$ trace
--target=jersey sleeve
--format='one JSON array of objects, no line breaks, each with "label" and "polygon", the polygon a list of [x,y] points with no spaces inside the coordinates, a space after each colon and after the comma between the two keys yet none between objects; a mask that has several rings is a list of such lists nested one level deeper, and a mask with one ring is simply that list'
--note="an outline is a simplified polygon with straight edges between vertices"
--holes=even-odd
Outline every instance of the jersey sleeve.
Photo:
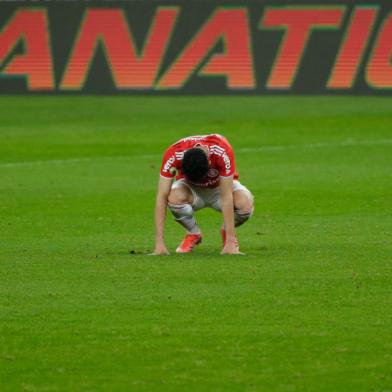
[{"label": "jersey sleeve", "polygon": [[235,169],[235,164],[234,153],[232,147],[228,144],[224,144],[220,146],[219,147],[219,151],[217,148],[217,156],[219,175],[222,177],[229,177],[235,174],[236,168]]},{"label": "jersey sleeve", "polygon": [[177,169],[176,160],[176,155],[174,149],[170,146],[165,152],[163,158],[160,173],[161,176],[167,178],[173,178],[175,175],[176,170],[173,170],[173,168]]}]

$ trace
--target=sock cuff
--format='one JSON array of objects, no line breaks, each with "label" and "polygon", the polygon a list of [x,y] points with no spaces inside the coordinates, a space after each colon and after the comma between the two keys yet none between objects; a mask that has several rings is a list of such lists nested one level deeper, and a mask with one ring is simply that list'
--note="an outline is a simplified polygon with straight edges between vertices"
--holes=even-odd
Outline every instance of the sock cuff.
[{"label": "sock cuff", "polygon": [[177,215],[177,214],[185,216],[192,216],[194,212],[192,206],[188,203],[178,204],[174,204],[168,203],[168,207],[171,211],[173,214]]},{"label": "sock cuff", "polygon": [[247,211],[244,211],[236,209],[235,208],[234,212],[236,215],[245,217],[248,216],[250,217],[253,213],[254,211],[254,207],[252,207],[252,209]]},{"label": "sock cuff", "polygon": [[168,203],[168,207],[171,208],[180,208],[178,209],[188,206],[190,206],[190,203],[184,203],[178,204]]}]

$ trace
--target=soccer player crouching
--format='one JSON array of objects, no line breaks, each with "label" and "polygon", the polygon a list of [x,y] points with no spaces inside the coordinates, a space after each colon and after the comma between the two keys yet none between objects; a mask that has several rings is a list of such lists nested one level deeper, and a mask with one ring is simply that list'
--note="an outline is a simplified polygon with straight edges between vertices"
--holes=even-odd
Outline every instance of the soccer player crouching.
[{"label": "soccer player crouching", "polygon": [[170,254],[164,242],[164,228],[167,206],[172,212],[174,219],[186,229],[186,236],[176,250],[177,253],[190,253],[196,245],[202,242],[202,235],[194,216],[194,212],[205,207],[209,207],[222,212],[224,221],[221,231],[223,246],[222,254],[241,254],[235,231],[235,226],[239,226],[249,219],[253,212],[253,197],[250,191],[238,181],[238,175],[235,166],[233,149],[225,137],[218,134],[212,134],[201,136],[191,136],[180,140],[167,149],[163,158],[156,200],[155,215],[156,234],[154,255]]}]

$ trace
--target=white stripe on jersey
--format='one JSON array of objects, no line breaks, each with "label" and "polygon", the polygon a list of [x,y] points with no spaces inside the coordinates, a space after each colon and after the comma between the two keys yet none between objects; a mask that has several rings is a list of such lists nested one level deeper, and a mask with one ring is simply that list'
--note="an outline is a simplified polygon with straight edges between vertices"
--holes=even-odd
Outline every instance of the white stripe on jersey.
[{"label": "white stripe on jersey", "polygon": [[213,155],[214,154],[221,156],[226,153],[226,151],[221,149],[216,148],[216,146],[212,146],[210,147],[210,151]]},{"label": "white stripe on jersey", "polygon": [[199,141],[206,138],[206,137],[210,135],[194,135],[196,136],[192,136],[186,137],[180,140],[181,142],[192,141]]},{"label": "white stripe on jersey", "polygon": [[217,145],[213,145],[210,147],[221,151],[222,153],[225,152],[225,149]]}]

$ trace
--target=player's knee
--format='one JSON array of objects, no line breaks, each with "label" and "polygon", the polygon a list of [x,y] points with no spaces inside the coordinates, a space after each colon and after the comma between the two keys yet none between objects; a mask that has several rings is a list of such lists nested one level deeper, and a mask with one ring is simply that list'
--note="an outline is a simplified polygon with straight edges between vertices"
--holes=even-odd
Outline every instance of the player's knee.
[{"label": "player's knee", "polygon": [[168,204],[173,205],[175,205],[187,203],[191,203],[191,199],[190,197],[189,190],[187,193],[187,190],[183,188],[178,188],[171,190],[171,191],[168,198]]},{"label": "player's knee", "polygon": [[248,192],[243,192],[239,191],[234,193],[234,205],[235,211],[236,211],[244,215],[250,215],[248,216],[249,218],[252,214],[254,209],[253,196]]},{"label": "player's knee", "polygon": [[245,192],[239,191],[234,193],[234,214],[235,226],[237,227],[241,225],[247,221],[252,215],[254,210],[253,197],[249,192]]},{"label": "player's knee", "polygon": [[183,204],[186,202],[185,198],[178,194],[177,192],[173,191],[172,191],[169,196],[168,199],[168,204],[170,205]]}]

